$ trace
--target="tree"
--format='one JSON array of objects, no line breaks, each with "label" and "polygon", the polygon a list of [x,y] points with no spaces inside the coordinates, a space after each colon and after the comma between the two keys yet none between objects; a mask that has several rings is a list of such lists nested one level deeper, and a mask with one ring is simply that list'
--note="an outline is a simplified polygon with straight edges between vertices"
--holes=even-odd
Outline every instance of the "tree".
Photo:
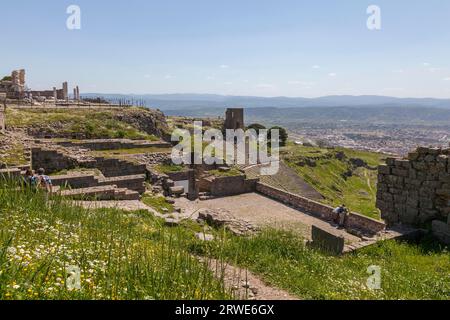
[{"label": "tree", "polygon": [[256,132],[258,136],[260,132],[260,130],[266,129],[266,127],[258,123],[255,123],[250,125],[247,127],[247,131],[249,129],[254,129]]},{"label": "tree", "polygon": [[268,138],[271,139],[271,131],[274,130],[278,130],[279,132],[279,137],[280,145],[281,147],[286,146],[288,135],[287,131],[283,127],[277,126],[275,126],[269,129]]}]

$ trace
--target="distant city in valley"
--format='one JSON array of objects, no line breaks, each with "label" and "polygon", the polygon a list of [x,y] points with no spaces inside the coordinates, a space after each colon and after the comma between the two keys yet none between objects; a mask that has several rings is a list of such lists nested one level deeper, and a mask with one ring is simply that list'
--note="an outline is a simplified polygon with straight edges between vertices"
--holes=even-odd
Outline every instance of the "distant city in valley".
[{"label": "distant city in valley", "polygon": [[248,123],[259,123],[265,125],[282,125],[289,130],[291,139],[299,143],[318,145],[338,146],[397,155],[405,155],[419,146],[448,147],[450,139],[450,100],[442,99],[407,99],[377,96],[331,96],[312,99],[279,97],[274,98],[184,94],[152,95],[116,95],[86,94],[89,98],[101,96],[112,102],[127,101],[131,103],[138,101],[149,107],[162,109],[167,116],[181,116],[198,118],[211,117],[222,117],[227,106],[244,106]]}]

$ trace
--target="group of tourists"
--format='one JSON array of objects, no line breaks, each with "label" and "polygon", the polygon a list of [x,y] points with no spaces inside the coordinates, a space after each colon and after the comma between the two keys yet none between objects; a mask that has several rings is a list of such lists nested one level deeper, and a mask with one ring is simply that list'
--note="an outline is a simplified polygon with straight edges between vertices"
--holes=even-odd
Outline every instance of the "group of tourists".
[{"label": "group of tourists", "polygon": [[46,175],[45,176],[45,171],[42,167],[35,172],[29,168],[26,172],[23,178],[23,181],[24,185],[30,188],[34,188],[36,189],[45,191],[46,193],[51,195],[53,191],[53,188],[51,179]]}]

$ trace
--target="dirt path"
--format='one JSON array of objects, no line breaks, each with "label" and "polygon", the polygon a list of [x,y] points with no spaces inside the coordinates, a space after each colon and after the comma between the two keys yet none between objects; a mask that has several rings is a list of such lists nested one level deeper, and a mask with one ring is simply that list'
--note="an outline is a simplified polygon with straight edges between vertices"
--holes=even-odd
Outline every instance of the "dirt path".
[{"label": "dirt path", "polygon": [[300,300],[287,292],[267,285],[251,272],[246,269],[242,269],[214,259],[199,258],[200,261],[204,263],[208,263],[208,266],[215,276],[223,281],[227,289],[233,292],[236,298],[240,300]]}]

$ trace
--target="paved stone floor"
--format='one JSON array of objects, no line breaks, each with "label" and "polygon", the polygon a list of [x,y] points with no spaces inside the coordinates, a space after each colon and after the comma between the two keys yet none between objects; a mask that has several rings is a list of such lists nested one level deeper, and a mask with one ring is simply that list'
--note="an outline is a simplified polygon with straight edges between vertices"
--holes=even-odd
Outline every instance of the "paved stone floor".
[{"label": "paved stone floor", "polygon": [[196,219],[196,211],[203,208],[214,209],[220,208],[230,211],[236,218],[245,220],[256,225],[264,227],[265,226],[286,229],[301,233],[307,239],[311,239],[311,226],[314,225],[324,229],[333,229],[344,236],[347,243],[357,242],[361,241],[361,239],[348,233],[343,230],[339,230],[331,224],[287,206],[257,193],[249,193],[236,196],[222,198],[218,198],[205,201],[192,201],[182,198],[176,200],[176,205],[184,209],[184,215]]}]

